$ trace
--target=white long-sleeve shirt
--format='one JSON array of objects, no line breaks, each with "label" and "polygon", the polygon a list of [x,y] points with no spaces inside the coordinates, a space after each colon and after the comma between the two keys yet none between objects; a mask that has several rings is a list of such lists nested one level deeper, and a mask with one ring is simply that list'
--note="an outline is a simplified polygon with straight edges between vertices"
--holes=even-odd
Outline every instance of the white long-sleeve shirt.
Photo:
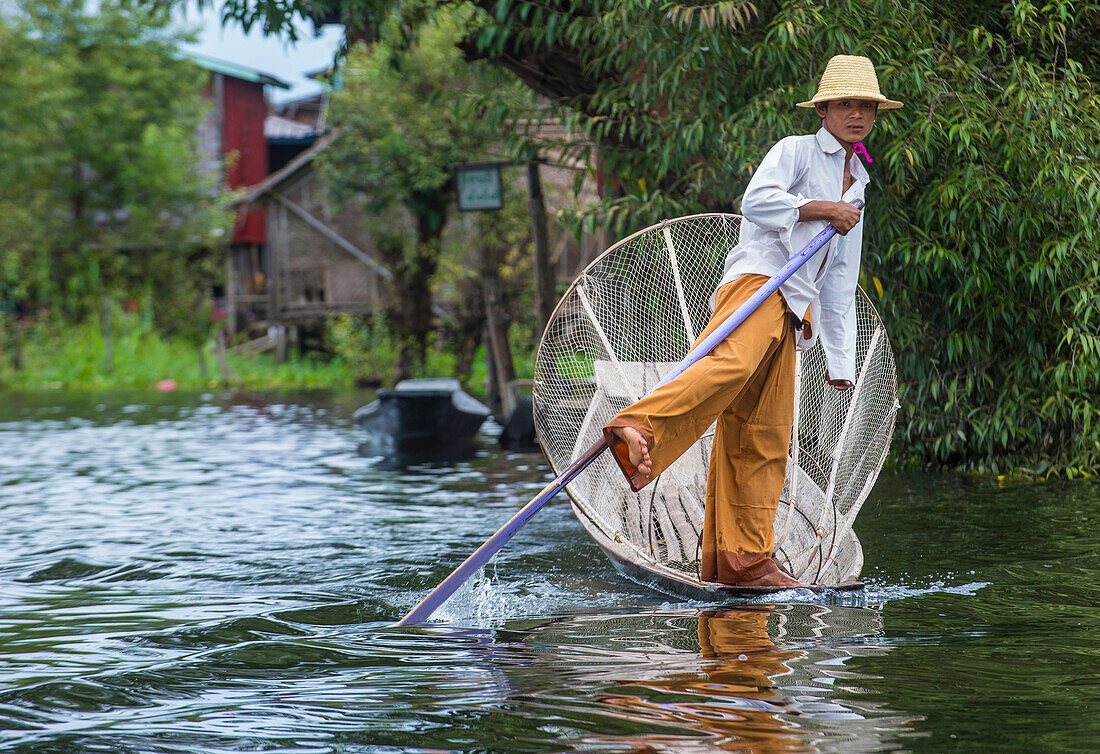
[{"label": "white long-sleeve shirt", "polygon": [[[856,155],[851,158],[852,185],[842,195],[846,154],[840,142],[823,127],[816,134],[786,137],[771,148],[751,179],[743,199],[739,243],[728,253],[720,286],[744,274],[755,273],[771,277],[827,225],[826,221],[798,221],[798,208],[811,201],[849,201],[863,198],[869,176]],[[802,320],[809,309],[812,333],[811,339],[799,338],[798,348],[809,348],[820,336],[830,378],[855,381],[855,356],[856,334],[855,294],[859,274],[863,226],[862,220],[844,236],[837,234],[782,285],[780,291],[789,309]]]}]

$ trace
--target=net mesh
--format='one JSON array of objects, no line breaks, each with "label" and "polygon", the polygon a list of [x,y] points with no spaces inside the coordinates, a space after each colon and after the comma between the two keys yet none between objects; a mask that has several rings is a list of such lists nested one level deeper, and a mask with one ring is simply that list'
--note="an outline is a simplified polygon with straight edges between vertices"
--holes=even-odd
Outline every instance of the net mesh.
[{"label": "net mesh", "polygon": [[[535,423],[544,451],[557,474],[600,437],[604,425],[619,411],[647,393],[684,356],[711,316],[709,300],[720,280],[727,251],[737,243],[740,217],[728,214],[704,214],[667,221],[622,240],[594,261],[569,288],[551,319],[538,349],[534,378]],[[857,376],[854,388],[840,393],[825,383],[825,358],[820,344],[798,354],[796,373],[798,401],[785,483],[775,521],[777,562],[789,572],[817,583],[836,583],[859,576],[863,560],[862,548],[851,526],[887,455],[896,409],[896,378],[892,351],[882,323],[863,291],[857,292]],[[567,491],[582,522],[598,528],[621,557],[643,567],[698,580],[706,478],[714,427],[641,493],[632,492],[608,452],[601,455],[569,484]]]}]

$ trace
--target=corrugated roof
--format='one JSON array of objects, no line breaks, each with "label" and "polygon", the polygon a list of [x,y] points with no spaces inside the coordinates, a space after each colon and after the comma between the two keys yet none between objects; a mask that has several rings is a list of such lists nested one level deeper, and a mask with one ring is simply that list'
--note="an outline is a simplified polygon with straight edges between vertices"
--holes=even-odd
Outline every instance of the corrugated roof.
[{"label": "corrugated roof", "polygon": [[269,114],[265,117],[264,126],[264,135],[269,139],[304,139],[317,136],[317,131],[309,125],[273,114]]},{"label": "corrugated roof", "polygon": [[201,67],[212,71],[243,80],[278,87],[284,89],[290,89],[290,84],[272,75],[234,63],[214,58],[195,52],[182,49],[178,51],[181,56],[192,61]]}]

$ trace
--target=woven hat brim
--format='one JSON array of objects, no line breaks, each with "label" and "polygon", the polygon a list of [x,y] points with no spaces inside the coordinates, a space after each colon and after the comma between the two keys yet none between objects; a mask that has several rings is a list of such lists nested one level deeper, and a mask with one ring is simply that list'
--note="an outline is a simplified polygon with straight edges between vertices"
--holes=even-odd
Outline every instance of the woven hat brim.
[{"label": "woven hat brim", "polygon": [[903,107],[902,102],[866,95],[829,95],[822,97],[815,97],[810,100],[796,104],[797,107],[812,108],[818,103],[842,99],[866,99],[878,102],[878,109],[883,110],[891,110]]}]

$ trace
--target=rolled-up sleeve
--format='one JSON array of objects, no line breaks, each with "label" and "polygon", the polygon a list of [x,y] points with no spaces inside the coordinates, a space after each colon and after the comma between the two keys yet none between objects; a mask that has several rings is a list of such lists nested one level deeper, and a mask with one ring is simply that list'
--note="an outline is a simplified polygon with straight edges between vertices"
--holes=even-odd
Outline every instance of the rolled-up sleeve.
[{"label": "rolled-up sleeve", "polygon": [[742,201],[742,215],[762,229],[777,232],[789,246],[791,232],[799,218],[798,208],[813,200],[800,194],[790,194],[787,189],[793,185],[800,170],[801,157],[791,136],[778,142],[771,148],[750,180]]}]

